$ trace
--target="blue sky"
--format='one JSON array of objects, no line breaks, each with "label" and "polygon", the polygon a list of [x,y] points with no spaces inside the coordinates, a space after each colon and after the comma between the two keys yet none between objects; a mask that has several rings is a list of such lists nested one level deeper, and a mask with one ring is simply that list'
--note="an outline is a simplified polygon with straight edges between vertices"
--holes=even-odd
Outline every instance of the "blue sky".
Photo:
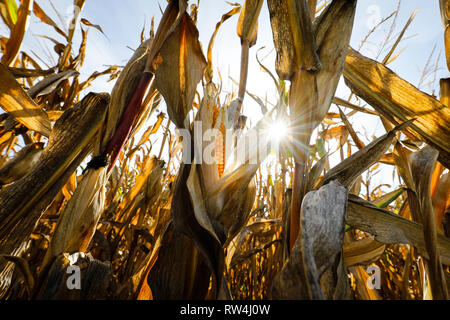
[{"label": "blue sky", "polygon": [[[154,15],[157,24],[161,16],[160,6],[164,10],[165,0],[87,0],[81,16],[102,27],[107,37],[93,28],[89,31],[86,62],[82,71],[82,77],[86,78],[94,71],[103,69],[105,65],[124,65],[133,52],[127,47],[136,48],[139,43],[140,33],[145,23],[148,32],[151,19]],[[398,50],[405,49],[400,58],[388,66],[398,74],[415,85],[419,82],[421,72],[434,46],[436,46],[434,59],[441,53],[437,78],[449,76],[445,64],[443,48],[443,27],[440,18],[438,0],[402,0],[395,34],[399,32],[414,10],[419,9],[415,19],[407,31],[405,38],[409,38],[399,45]],[[258,48],[265,47],[260,53],[260,57],[268,56],[263,63],[273,71],[274,57],[272,37],[267,7],[265,3],[259,21],[258,43],[251,49],[250,74],[248,85],[249,91],[264,97],[267,91],[271,95],[276,92],[268,76],[260,71],[254,57]],[[232,84],[228,76],[238,79],[239,75],[240,41],[236,34],[237,15],[227,21],[219,32],[213,52],[215,67],[221,70],[225,88],[231,90]],[[359,0],[351,44],[354,48],[358,48],[361,41],[369,31],[370,23],[388,15],[395,10],[398,1],[388,0]],[[201,44],[206,49],[215,25],[220,19],[221,15],[231,8],[224,0],[201,0],[198,21]],[[51,52],[52,42],[36,36],[39,34],[54,33],[56,39],[62,41],[62,37],[53,32],[52,28],[44,25],[34,17],[26,37],[24,49],[32,49],[39,54],[43,52],[40,48],[47,46]],[[36,0],[59,24],[60,20],[50,5],[50,1],[67,20],[70,20],[72,0]],[[374,58],[377,46],[388,32],[389,22],[372,35],[362,52]],[[109,91],[113,84],[107,84],[102,78],[94,82],[91,90],[96,91]],[[75,49],[80,41],[80,34],[78,31],[75,40]],[[424,85],[421,89],[431,93],[430,89]],[[0,26],[0,33],[5,33],[6,29]],[[242,4],[243,0],[235,0]],[[248,112],[254,111],[249,108]]]}]

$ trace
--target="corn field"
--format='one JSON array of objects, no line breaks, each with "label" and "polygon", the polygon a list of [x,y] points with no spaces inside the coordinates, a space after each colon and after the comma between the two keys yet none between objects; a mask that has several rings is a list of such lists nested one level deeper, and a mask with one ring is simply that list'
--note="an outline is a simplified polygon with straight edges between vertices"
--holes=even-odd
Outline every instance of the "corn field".
[{"label": "corn field", "polygon": [[[413,7],[401,7],[411,15],[408,21],[399,21],[399,8],[376,24],[357,49],[350,46],[355,24],[358,0],[248,0],[231,3],[213,31],[197,28],[203,1],[174,0],[160,1],[161,18],[143,30],[125,65],[98,66],[86,80],[81,77],[89,44],[88,31],[104,34],[102,26],[83,17],[85,3],[94,0],[74,0],[69,27],[59,24],[54,14],[66,10],[53,1],[53,13],[38,5],[44,0],[0,0],[0,21],[8,32],[0,37],[0,300],[433,300],[449,300],[450,285],[450,78],[435,79],[440,86],[430,94],[403,79],[389,68],[391,62],[403,59],[401,45],[416,15]],[[233,37],[240,40],[240,76],[228,93],[223,87],[225,74],[215,64],[215,44]],[[276,104],[248,91],[250,63],[256,62],[271,83],[276,95]],[[25,48],[25,35],[33,32],[32,17],[51,30],[39,40],[49,44],[54,63]],[[440,37],[445,41],[446,72],[450,71],[450,0],[429,0],[439,4],[443,26]],[[268,66],[257,52],[258,31],[262,25],[270,26],[275,62]],[[371,34],[384,27],[391,28],[376,60],[363,55],[361,48],[369,43]],[[359,130],[361,115],[381,123],[384,134],[369,137]],[[101,78],[113,83],[112,92],[92,92],[89,87]],[[260,108],[261,117],[257,122],[245,110],[250,102]],[[219,32],[224,25],[234,24],[235,33],[224,35]],[[427,61],[428,73],[435,77],[437,68]],[[341,85],[351,93],[346,97],[336,93]],[[210,43],[201,43],[199,37],[205,31]],[[261,18],[262,9],[268,10],[270,19]],[[391,184],[390,172],[398,183]],[[81,36],[80,45],[73,40]]]}]

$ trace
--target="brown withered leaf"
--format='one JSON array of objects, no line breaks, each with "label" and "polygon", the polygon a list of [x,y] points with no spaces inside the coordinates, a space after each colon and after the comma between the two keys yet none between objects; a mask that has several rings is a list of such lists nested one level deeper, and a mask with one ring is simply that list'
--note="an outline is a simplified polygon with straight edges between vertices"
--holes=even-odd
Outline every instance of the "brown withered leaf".
[{"label": "brown withered leaf", "polygon": [[[346,223],[351,226],[360,230],[370,233],[375,236],[375,240],[387,244],[409,244],[415,246],[421,255],[427,259],[429,258],[425,244],[423,226],[384,209],[379,208],[369,202],[354,195],[350,194],[347,209]],[[443,235],[438,234],[437,239],[437,245],[442,263],[446,265],[450,265],[450,240]]]},{"label": "brown withered leaf", "polygon": [[418,152],[413,153],[410,157],[412,178],[413,178],[420,207],[420,212],[419,221],[423,222],[425,243],[429,256],[429,274],[433,297],[437,299],[448,299],[448,292],[437,244],[437,239],[436,220],[431,197],[431,180],[433,171],[435,167],[438,155],[438,151],[430,146],[427,146]]},{"label": "brown withered leaf", "polygon": [[436,188],[432,196],[433,206],[435,211],[437,224],[437,230],[441,233],[445,233],[446,215],[450,210],[450,173],[446,173],[441,176],[436,186]]},{"label": "brown withered leaf", "polygon": [[[154,296],[161,296],[166,299],[176,299],[181,297],[188,299],[195,297],[203,299],[206,294],[209,283],[209,275],[214,274],[215,278],[215,295],[217,295],[221,286],[224,267],[224,254],[221,244],[205,229],[201,227],[196,218],[193,206],[191,201],[188,187],[186,183],[191,171],[191,165],[183,164],[180,169],[174,192],[171,208],[171,213],[173,224],[173,228],[164,235],[163,242],[163,248],[159,254],[159,258],[154,269],[150,274],[150,278],[156,273],[161,273],[165,275],[162,279],[156,280],[155,286],[158,284],[158,292],[163,291],[163,293]],[[167,261],[171,261],[171,265],[180,271],[186,263],[198,264],[196,271],[204,274],[200,276],[201,281],[197,284],[193,288],[187,275],[167,273]],[[177,289],[169,291],[164,288],[169,286]],[[171,250],[167,251],[166,246],[170,246]],[[150,282],[153,292],[155,293],[152,283]]]},{"label": "brown withered leaf", "polygon": [[385,154],[388,149],[396,137],[397,132],[404,129],[411,124],[411,120],[397,127],[383,136],[373,141],[362,149],[352,155],[327,172],[327,173],[321,182],[321,186],[333,180],[336,180],[347,187],[351,186],[355,179],[379,160],[383,154]]},{"label": "brown withered leaf", "polygon": [[232,10],[231,10],[223,15],[222,16],[221,20],[216,24],[215,30],[211,38],[208,46],[207,57],[207,63],[208,63],[206,75],[208,81],[211,81],[213,77],[212,56],[212,49],[214,45],[215,39],[219,30],[220,27],[223,23],[234,15],[240,12],[241,8],[240,5],[235,5]]},{"label": "brown withered leaf", "polygon": [[[84,7],[86,0],[74,0],[74,4],[73,9],[74,9],[73,13],[73,17],[71,22],[69,26],[68,41],[69,44],[71,44],[76,28],[78,21],[79,16],[81,13]],[[70,46],[66,47],[70,49]]]},{"label": "brown withered leaf", "polygon": [[342,108],[339,108],[338,107],[340,116],[346,127],[355,144],[358,148],[359,149],[361,149],[365,147],[365,145],[359,138],[348,119],[344,112],[340,109]]},{"label": "brown withered leaf", "polygon": [[23,89],[4,64],[0,64],[0,79],[2,84],[0,88],[0,106],[18,121],[28,128],[48,137],[51,130],[51,125],[47,114],[38,106],[34,102],[30,97]]},{"label": "brown withered leaf", "polygon": [[450,109],[446,107],[434,98],[422,92],[398,76],[393,72],[381,64],[375,61],[363,56],[354,50],[350,49],[346,61],[344,72],[345,80],[347,84],[356,94],[367,102],[381,114],[394,123],[401,123],[414,118],[418,119],[406,130],[411,134],[423,141],[438,149],[440,153],[439,161],[447,167],[450,167],[450,130],[448,124],[450,121]]},{"label": "brown withered leaf", "polygon": [[38,4],[35,0],[33,6],[33,11],[36,17],[37,17],[43,22],[53,27],[57,33],[58,32],[61,35],[66,39],[68,39],[68,37],[66,33],[52,20]]},{"label": "brown withered leaf", "polygon": [[42,81],[39,82],[27,91],[28,95],[33,99],[40,96],[49,94],[55,90],[61,82],[70,78],[78,76],[80,74],[76,71],[72,70],[68,70],[63,72],[45,77]]},{"label": "brown withered leaf", "polygon": [[34,165],[36,165],[42,152],[44,144],[42,143],[33,143],[22,148],[19,152],[15,154],[14,158],[10,160],[0,167],[0,184],[8,184],[14,182],[22,177],[32,169]]},{"label": "brown withered leaf", "polygon": [[345,262],[348,267],[359,265],[368,265],[378,260],[382,253],[385,251],[386,245],[376,240],[372,236],[370,237],[356,241],[352,241],[349,243],[344,244],[343,249]]},{"label": "brown withered leaf", "polygon": [[94,27],[95,28],[103,34],[105,35],[100,25],[93,24],[88,20],[84,18],[83,18],[79,21],[85,25],[90,27]]},{"label": "brown withered leaf", "polygon": [[295,144],[300,144],[294,148],[294,157],[298,163],[302,163],[302,150],[297,150],[303,146],[309,145],[310,136],[313,130],[326,116],[334,96],[339,81],[353,28],[353,24],[356,7],[356,1],[337,0],[332,2],[317,19],[314,30],[317,44],[317,48],[321,64],[321,68],[317,72],[313,73],[303,69],[297,71],[293,77],[291,86],[289,99],[291,111],[291,125],[293,129],[292,138]]},{"label": "brown withered leaf", "polygon": [[314,26],[318,52],[321,64],[321,68],[317,74],[318,102],[317,110],[314,111],[315,115],[314,119],[318,125],[324,119],[333,99],[343,68],[348,49],[348,45],[352,33],[355,13],[356,9],[356,1],[352,0],[335,0],[325,9],[321,16],[317,18]]},{"label": "brown withered leaf", "polygon": [[201,80],[206,66],[206,61],[201,49],[198,39],[198,30],[188,14],[184,13],[179,23],[175,29],[167,38],[162,46],[160,51],[154,62],[156,87],[162,95],[167,103],[168,113],[170,118],[178,128],[189,128],[189,124],[185,123],[186,117],[192,106],[198,82]]},{"label": "brown withered leaf", "polygon": [[296,69],[301,68],[310,71],[318,71],[321,67],[316,45],[317,39],[315,35],[308,5],[306,0],[286,0],[288,9],[288,16],[284,18],[290,23],[290,27],[292,31],[293,39],[296,55],[295,57]]},{"label": "brown withered leaf", "polygon": [[276,278],[272,290],[272,297],[276,299],[325,299],[320,282],[321,275],[334,263],[337,256],[341,251],[343,241],[348,191],[337,183],[331,182],[317,191],[311,191],[305,197],[302,204],[302,210],[301,231],[289,258]]},{"label": "brown withered leaf", "polygon": [[201,226],[206,230],[216,239],[218,243],[222,243],[218,236],[206,209],[206,206],[204,198],[204,191],[201,184],[199,176],[200,172],[196,169],[201,166],[199,166],[194,162],[191,167],[191,170],[188,178],[186,182],[188,188],[191,201],[196,219]]},{"label": "brown withered leaf", "polygon": [[55,68],[47,69],[48,70],[36,69],[31,69],[17,68],[9,67],[8,70],[12,73],[14,77],[19,78],[27,78],[34,77],[47,76],[52,74],[55,72]]},{"label": "brown withered leaf", "polygon": [[[0,2],[0,15],[5,24],[6,25],[7,25],[10,30],[13,28],[17,18],[17,12],[18,8],[16,3],[14,2],[16,1],[11,1],[7,2],[4,1]],[[12,9],[10,6],[12,3]]]},{"label": "brown withered leaf", "polygon": [[393,157],[394,155],[394,161],[399,174],[402,178],[407,187],[411,190],[415,191],[415,185],[411,173],[410,164],[408,158],[411,153],[411,151],[404,147],[402,145],[398,140],[394,146]]},{"label": "brown withered leaf", "polygon": [[308,181],[306,185],[306,192],[307,192],[311,191],[318,182],[320,176],[325,168],[326,164],[328,160],[328,154],[327,154],[319,160],[311,169],[308,175]]},{"label": "brown withered leaf", "polygon": [[24,276],[25,284],[30,298],[35,285],[35,277],[32,271],[28,262],[28,261],[23,258],[18,257],[14,256],[0,254],[0,260],[3,259],[11,262],[21,271],[23,278]]}]

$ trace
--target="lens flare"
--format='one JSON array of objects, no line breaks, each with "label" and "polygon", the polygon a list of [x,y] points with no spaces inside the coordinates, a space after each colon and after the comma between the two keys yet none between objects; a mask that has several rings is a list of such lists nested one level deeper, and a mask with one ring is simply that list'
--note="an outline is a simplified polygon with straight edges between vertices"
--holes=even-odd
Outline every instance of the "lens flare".
[{"label": "lens flare", "polygon": [[279,142],[286,138],[288,134],[288,128],[287,124],[281,121],[277,121],[270,125],[268,133],[269,139],[270,139],[276,142]]}]

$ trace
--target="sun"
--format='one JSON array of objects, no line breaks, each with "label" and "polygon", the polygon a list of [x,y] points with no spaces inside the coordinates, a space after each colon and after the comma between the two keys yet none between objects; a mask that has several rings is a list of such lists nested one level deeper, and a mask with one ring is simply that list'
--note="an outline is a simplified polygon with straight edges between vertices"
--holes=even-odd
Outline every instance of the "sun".
[{"label": "sun", "polygon": [[275,121],[275,122],[271,124],[268,130],[268,135],[269,139],[278,143],[288,136],[288,131],[289,133],[288,127],[286,123],[282,121]]}]

